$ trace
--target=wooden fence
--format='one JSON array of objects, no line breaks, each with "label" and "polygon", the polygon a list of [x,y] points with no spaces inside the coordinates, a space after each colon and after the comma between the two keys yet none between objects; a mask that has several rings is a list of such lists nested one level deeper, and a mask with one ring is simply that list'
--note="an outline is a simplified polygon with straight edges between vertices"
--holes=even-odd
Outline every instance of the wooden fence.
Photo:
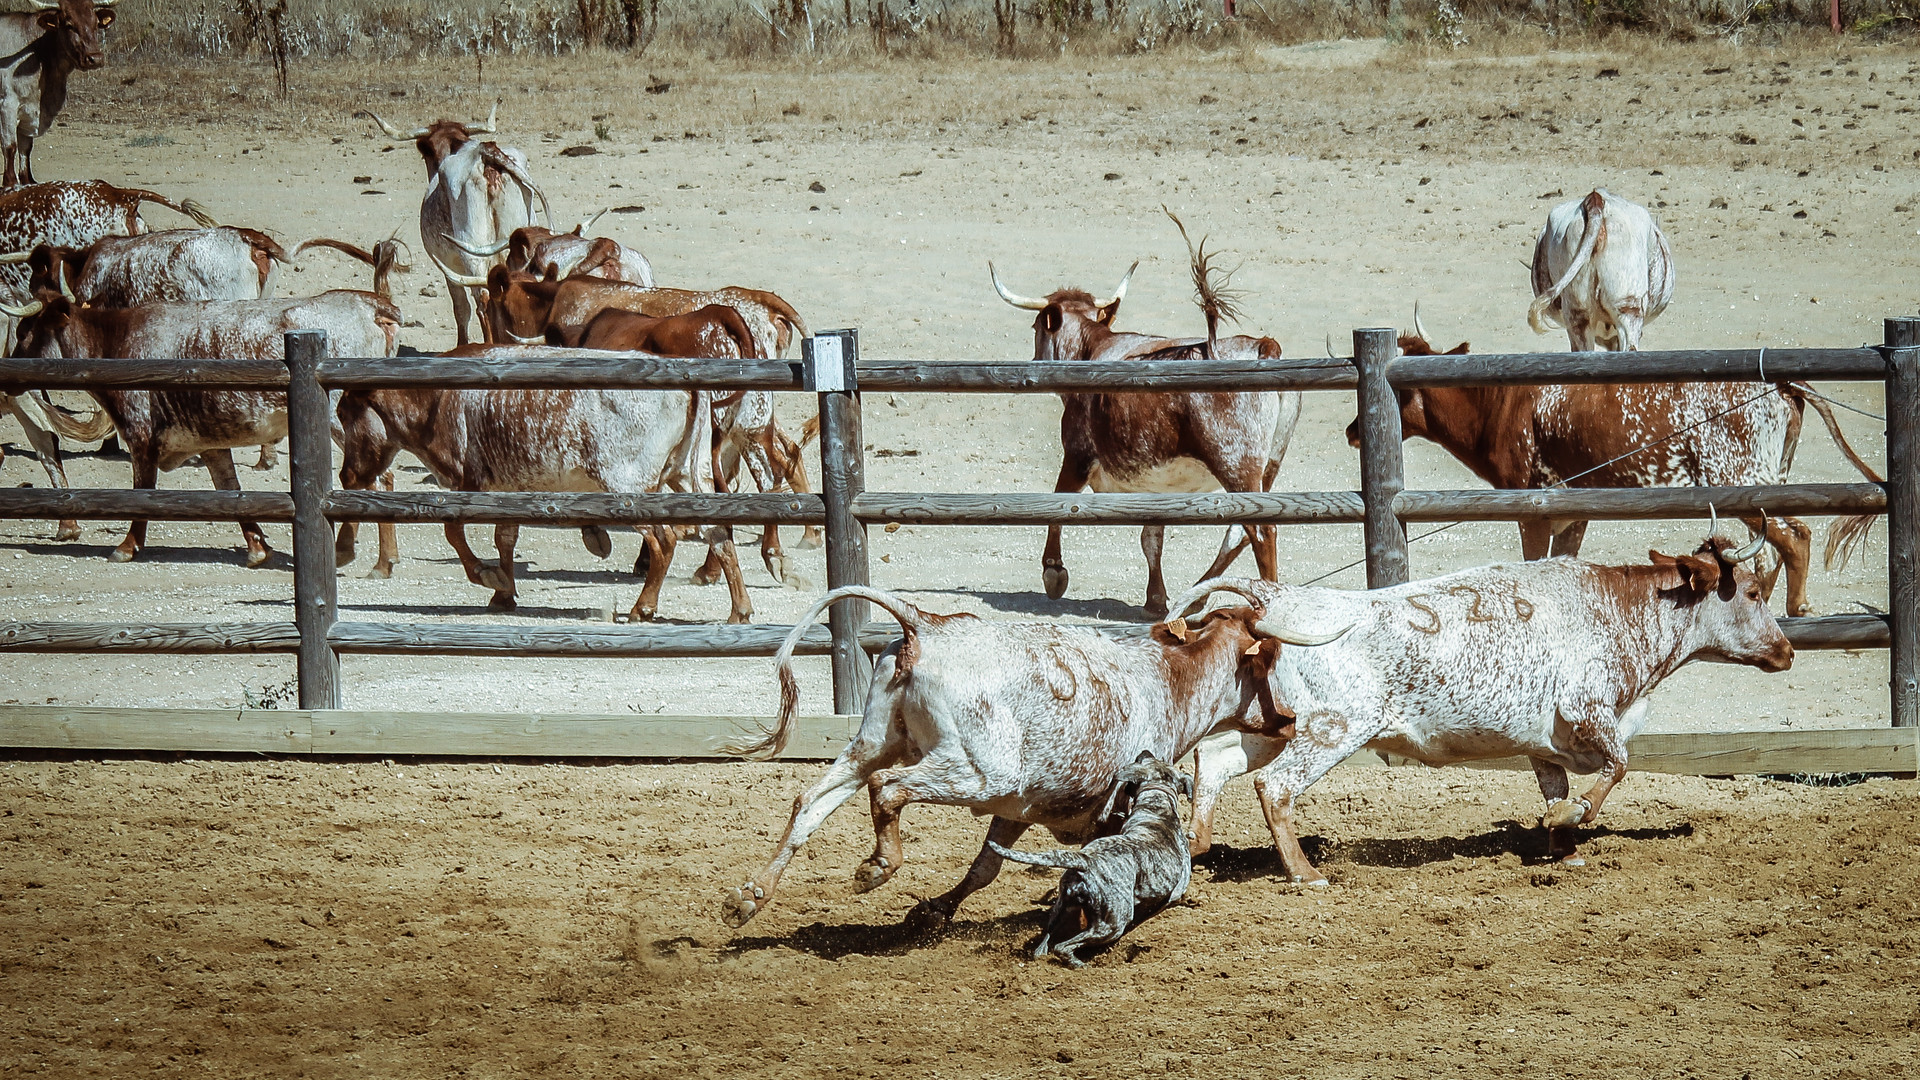
[{"label": "wooden fence", "polygon": [[[1406,522],[1473,520],[1706,518],[1709,514],[1888,514],[1890,613],[1781,620],[1797,649],[1891,648],[1893,725],[1910,728],[1920,717],[1920,575],[1914,548],[1920,489],[1915,423],[1920,414],[1920,318],[1887,319],[1884,345],[1875,348],[1396,356],[1392,329],[1355,330],[1352,360],[1158,361],[1099,368],[1090,365],[859,360],[851,332],[831,335],[838,349],[806,348],[807,361],[615,360],[326,359],[324,337],[315,330],[288,334],[285,362],[0,359],[0,389],[184,388],[271,389],[289,393],[290,493],[0,489],[0,517],[292,522],[296,613],[292,623],[156,624],[0,622],[0,652],[296,653],[302,716],[390,717],[340,712],[340,654],[554,657],[736,657],[772,655],[789,626],[534,627],[341,621],[336,608],[333,521],[581,524],[808,524],[825,526],[828,587],[867,583],[866,527],[882,523],[960,525],[1363,524],[1369,588],[1408,580]],[[1397,388],[1512,384],[1767,380],[1883,380],[1888,402],[1888,484],[1796,484],[1757,488],[1569,489],[1510,491],[1404,491]],[[814,390],[820,396],[822,479],[820,494],[698,495],[335,491],[329,430],[329,389],[428,386],[447,388],[542,388]],[[1169,495],[866,492],[858,394],[869,391],[1040,393],[1107,391],[1342,390],[1356,393],[1360,417],[1362,491]],[[874,652],[895,636],[890,623],[867,626],[865,604],[845,603],[806,635],[799,652],[832,657],[836,714],[859,713]],[[175,748],[151,720],[176,711],[206,720],[206,710],[66,710],[96,731],[103,712],[126,712],[121,748]],[[33,718],[0,709],[0,746],[74,746],[43,708]],[[1752,752],[1711,749],[1712,735],[1686,738],[1704,773],[1731,772],[1728,761],[1786,762],[1794,742]],[[500,753],[457,716],[442,716],[436,754]],[[1913,771],[1914,745],[1862,731],[1859,759]],[[623,757],[688,756],[687,739],[643,737],[637,732]],[[388,753],[423,743],[386,722]],[[1738,733],[1729,745],[1760,746],[1779,733]],[[574,754],[572,739],[558,739],[546,754]],[[337,752],[379,752],[377,738]],[[507,741],[531,753],[541,742],[524,736]],[[596,736],[594,755],[613,755],[609,740]],[[728,733],[729,723],[713,717],[713,737]]]}]

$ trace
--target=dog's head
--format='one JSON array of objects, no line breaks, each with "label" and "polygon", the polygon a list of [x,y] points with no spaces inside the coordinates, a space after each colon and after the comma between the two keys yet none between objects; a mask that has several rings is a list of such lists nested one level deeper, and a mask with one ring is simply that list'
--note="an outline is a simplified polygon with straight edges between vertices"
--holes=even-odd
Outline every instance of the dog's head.
[{"label": "dog's head", "polygon": [[1098,818],[1103,822],[1118,817],[1123,819],[1131,813],[1133,805],[1144,788],[1159,788],[1175,799],[1181,797],[1192,798],[1194,789],[1191,777],[1158,758],[1151,750],[1143,750],[1133,762],[1122,767],[1117,773],[1105,807]]}]

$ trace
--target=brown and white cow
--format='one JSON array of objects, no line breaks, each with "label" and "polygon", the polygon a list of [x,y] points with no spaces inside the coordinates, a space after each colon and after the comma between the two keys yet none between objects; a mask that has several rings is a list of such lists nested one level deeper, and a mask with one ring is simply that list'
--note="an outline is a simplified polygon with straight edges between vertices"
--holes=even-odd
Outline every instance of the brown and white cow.
[{"label": "brown and white cow", "polygon": [[[191,359],[283,359],[285,332],[298,329],[325,330],[330,357],[391,357],[396,350],[400,312],[390,301],[366,292],[339,290],[308,298],[244,301],[161,302],[126,308],[92,308],[52,293],[23,306],[0,305],[0,310],[20,320],[16,356],[80,359],[161,357]],[[275,443],[287,432],[287,394],[273,391],[103,390],[89,391],[112,419],[132,459],[134,489],[153,489],[159,471],[176,468],[197,455],[206,465],[218,490],[239,490],[230,448]],[[272,554],[258,523],[242,521],[250,568],[264,564]],[[116,562],[130,561],[146,545],[146,520],[134,520],[124,541],[109,556]]]},{"label": "brown and white cow", "polygon": [[491,245],[471,245],[453,236],[447,237],[448,241],[475,257],[483,259],[506,253],[506,268],[551,281],[576,275],[595,277],[650,287],[654,285],[653,270],[641,253],[607,237],[585,237],[585,232],[601,216],[597,214],[563,234],[538,226],[527,226],[514,230],[510,236]]},{"label": "brown and white cow", "polygon": [[[35,11],[23,16],[12,14],[0,26],[0,85],[0,154],[4,154],[4,187],[34,183],[31,167],[32,141],[47,132],[66,100],[68,80],[73,72],[94,70],[106,63],[102,32],[116,20],[111,0],[29,0]],[[33,36],[21,43],[22,31]]]},{"label": "brown and white cow", "polygon": [[[459,491],[593,491],[623,493],[706,490],[710,487],[711,395],[703,391],[571,391],[380,389],[347,391],[337,406],[345,452],[340,478],[343,488],[368,488],[403,448],[418,457],[444,488]],[[463,524],[449,523],[445,532],[471,582],[493,589],[492,609],[514,608],[513,562],[518,526],[496,526],[497,564],[484,565],[467,544]],[[652,620],[677,536],[670,526],[638,526],[651,551],[646,583],[629,616],[636,620]],[[708,528],[704,539],[722,564],[731,595],[730,623],[747,623],[752,613],[731,541],[720,528]],[[577,358],[580,350],[517,346],[465,346],[445,355],[474,359]],[[336,552],[351,560],[351,540],[340,540]]]},{"label": "brown and white cow", "polygon": [[[1399,391],[1403,435],[1433,440],[1497,490],[1558,487],[1764,486],[1783,483],[1792,466],[1806,405],[1811,401],[1845,455],[1864,469],[1827,405],[1800,383],[1673,383],[1424,388]],[[1765,536],[1778,552],[1788,575],[1787,614],[1798,616],[1811,610],[1807,595],[1810,531],[1798,518],[1767,518]],[[1524,559],[1579,554],[1587,522],[1535,520],[1519,522]],[[1418,333],[1398,339],[1404,355],[1432,355],[1437,351]],[[1348,427],[1348,441],[1358,446],[1358,420]],[[1764,579],[1769,596],[1778,567]],[[1751,529],[1762,527],[1758,516],[1746,520]],[[1450,353],[1466,352],[1465,342]]]},{"label": "brown and white cow", "polygon": [[[206,228],[218,225],[202,206],[190,199],[177,203],[149,190],[116,187],[103,181],[56,181],[0,192],[0,252],[28,252],[42,244],[74,249],[85,248],[108,236],[134,236],[149,231],[139,211],[142,202],[154,202],[189,217]],[[22,303],[31,298],[26,258],[17,256],[13,261],[0,262],[0,290]]]},{"label": "brown and white cow", "polygon": [[1528,310],[1529,323],[1537,333],[1546,333],[1549,323],[1565,327],[1573,351],[1637,351],[1643,329],[1667,307],[1674,285],[1674,266],[1668,241],[1646,208],[1598,189],[1586,196],[1555,206],[1537,242],[1530,270],[1535,299]]},{"label": "brown and white cow", "polygon": [[[405,134],[371,111],[364,112],[392,139],[413,139],[427,169],[429,185],[422,202],[419,221],[424,250],[441,266],[454,269],[467,278],[484,275],[498,258],[473,256],[448,238],[481,248],[509,236],[515,229],[534,223],[533,201],[537,197],[550,227],[552,214],[544,194],[529,176],[527,159],[522,151],[473,137],[494,132],[497,106],[485,125],[468,125],[445,119]],[[483,299],[475,286],[464,286],[449,272],[447,279],[459,345],[470,342],[468,322],[476,303]]]},{"label": "brown and white cow", "polygon": [[[1736,551],[1728,540],[1711,538],[1693,553],[1674,557],[1651,551],[1649,564],[1603,566],[1569,558],[1482,567],[1389,588],[1353,591],[1223,579],[1198,585],[1183,601],[1224,587],[1264,604],[1270,617],[1302,631],[1351,626],[1349,634],[1321,648],[1282,651],[1268,677],[1270,693],[1297,717],[1285,738],[1233,733],[1199,744],[1191,848],[1196,856],[1210,846],[1212,813],[1226,781],[1250,771],[1277,851],[1293,881],[1325,884],[1298,844],[1291,815],[1297,799],[1332,767],[1363,747],[1436,766],[1525,755],[1531,760],[1543,795],[1550,857],[1578,863],[1574,827],[1592,821],[1628,768],[1627,742],[1646,724],[1652,692],[1680,667],[1695,660],[1743,664],[1771,673],[1789,669],[1795,651],[1766,605],[1760,582],[1744,563],[1760,551],[1759,539]],[[1601,775],[1584,797],[1570,798],[1567,770]]]},{"label": "brown and white cow", "polygon": [[[1144,750],[1173,761],[1206,736],[1228,731],[1255,731],[1282,738],[1292,719],[1265,693],[1266,676],[1284,644],[1321,645],[1339,634],[1304,635],[1254,606],[1215,612],[1189,626],[1182,620],[1154,627],[1151,637],[1114,637],[1086,627],[926,613],[890,593],[853,585],[830,592],[806,611],[775,657],[782,701],[776,728],[727,751],[761,759],[779,754],[791,736],[800,691],[791,666],[794,647],[829,606],[850,598],[870,601],[900,622],[904,634],[877,659],[860,729],[820,781],[795,800],[788,827],[766,869],[727,895],[722,918],[737,928],[769,905],[786,865],[821,822],[863,788],[870,792],[877,848],[855,873],[855,890],[863,893],[888,881],[903,863],[899,814],[911,802],[957,805],[993,818],[985,840],[1009,847],[1032,825],[1043,826],[1065,843],[1082,843],[1111,830],[1115,776]],[[949,921],[961,900],[994,880],[1003,858],[985,844],[965,877],[952,891],[917,905],[913,920],[936,925]]]},{"label": "brown and white cow", "polygon": [[[1055,492],[1195,492],[1199,491],[1264,492],[1271,488],[1298,420],[1301,402],[1300,392],[1212,393],[1128,393],[1061,393],[1063,459]],[[1201,358],[1208,351],[1221,358],[1280,358],[1281,348],[1272,338],[1239,335],[1216,339],[1177,339],[1114,331],[1112,325],[1132,274],[1131,268],[1111,299],[1099,299],[1080,289],[1060,289],[1043,298],[1027,298],[1007,291],[989,265],[995,290],[1011,306],[1038,312],[1034,324],[1034,363],[1071,362],[1112,366],[1136,361]],[[1260,577],[1275,578],[1277,530],[1271,525],[1231,526],[1203,579],[1220,575],[1251,542]],[[1143,527],[1140,541],[1148,566],[1146,614],[1158,618],[1167,612],[1167,594],[1161,569],[1164,526]],[[1070,583],[1061,548],[1062,528],[1050,526],[1043,556],[1043,580],[1048,598],[1062,598]]]}]

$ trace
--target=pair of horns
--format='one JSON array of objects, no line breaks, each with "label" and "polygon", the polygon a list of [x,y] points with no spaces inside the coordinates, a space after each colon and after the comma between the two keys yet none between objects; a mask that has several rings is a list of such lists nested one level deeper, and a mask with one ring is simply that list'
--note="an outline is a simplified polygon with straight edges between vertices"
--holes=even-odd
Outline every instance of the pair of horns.
[{"label": "pair of horns", "polygon": [[1227,578],[1214,578],[1198,583],[1189,589],[1170,606],[1169,611],[1187,613],[1195,612],[1211,594],[1219,592],[1231,593],[1248,602],[1258,615],[1253,625],[1254,632],[1259,636],[1270,637],[1290,645],[1312,647],[1329,644],[1346,635],[1357,624],[1351,623],[1331,632],[1321,633],[1309,633],[1282,625],[1279,620],[1266,614],[1266,603],[1248,588]]},{"label": "pair of horns", "polygon": [[[388,137],[399,140],[419,139],[428,134],[431,129],[427,127],[419,128],[410,133],[404,132],[394,126],[371,109],[355,112],[356,117],[363,116],[370,117]],[[494,134],[498,108],[497,102],[492,108],[485,125],[463,125],[468,134]],[[34,0],[36,4],[44,0]]]},{"label": "pair of horns", "polygon": [[[1014,307],[1029,310],[1042,310],[1048,306],[1048,301],[1042,298],[1023,297],[1010,291],[1002,284],[991,261],[989,265],[990,274],[995,290],[1004,301]],[[1114,295],[1109,299],[1096,299],[1095,306],[1103,308],[1119,303],[1126,293],[1130,280],[1140,262],[1135,261],[1119,284]]]},{"label": "pair of horns", "polygon": [[[1725,554],[1726,560],[1733,563],[1747,561],[1757,556],[1765,544],[1768,520],[1768,516],[1763,508],[1761,527],[1758,534],[1747,544]],[[1717,530],[1717,511],[1710,502],[1709,507],[1710,514],[1709,539]]]},{"label": "pair of horns", "polygon": [[471,245],[451,234],[443,232],[441,235],[443,239],[470,255],[481,258],[489,258],[499,254],[507,249],[511,243],[511,238],[503,239],[494,245],[487,247]]}]

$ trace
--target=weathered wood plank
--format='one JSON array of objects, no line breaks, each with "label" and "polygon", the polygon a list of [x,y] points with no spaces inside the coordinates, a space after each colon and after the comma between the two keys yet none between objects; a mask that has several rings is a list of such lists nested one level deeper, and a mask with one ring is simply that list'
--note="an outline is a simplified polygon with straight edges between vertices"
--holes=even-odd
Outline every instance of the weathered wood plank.
[{"label": "weathered wood plank", "polygon": [[1887,518],[1889,610],[1892,614],[1890,681],[1892,723],[1905,729],[1920,724],[1920,536],[1920,426],[1920,340],[1920,319],[1905,317],[1884,320],[1886,380],[1886,454],[1889,465]]},{"label": "weathered wood plank", "polygon": [[[388,655],[408,654],[537,657],[672,658],[773,656],[792,627],[782,625],[586,625],[575,628],[554,626],[527,627],[462,624],[395,624],[340,621],[332,629],[328,641],[341,653]],[[860,635],[863,647],[870,651],[882,649],[900,635],[896,624],[869,622]],[[826,625],[812,625],[796,650],[797,655],[829,655],[831,639]]]},{"label": "weathered wood plank", "polygon": [[1748,488],[1677,487],[1673,488],[1561,488],[1530,490],[1458,491],[1404,491],[1394,500],[1394,512],[1408,522],[1495,521],[1540,517],[1593,520],[1637,520],[1709,517],[1709,508],[1723,518],[1764,511],[1774,515],[1829,515],[1878,512],[1886,507],[1886,493],[1878,484],[1795,484]]},{"label": "weathered wood plank", "polygon": [[1889,644],[1889,622],[1886,616],[1866,614],[1845,614],[1817,617],[1779,618],[1779,624],[1796,650],[1854,650],[1887,648]]},{"label": "weathered wood plank", "polygon": [[1069,363],[943,361],[935,360],[864,361],[857,366],[858,384],[863,392],[983,392],[987,393],[1139,391],[1160,392],[1322,390],[1352,390],[1357,378],[1348,361],[1328,358],[1270,360],[1257,359],[1141,361],[1109,366]]},{"label": "weathered wood plank", "polygon": [[174,388],[280,390],[287,386],[286,366],[277,360],[80,359],[0,358],[0,390],[16,393],[26,389],[59,390],[85,390],[91,388],[139,389]]},{"label": "weathered wood plank", "polygon": [[1311,524],[1353,523],[1362,520],[1362,504],[1357,492],[1314,492],[1157,494],[992,494],[869,492],[853,498],[853,513],[864,522],[930,525],[1079,525],[1214,524],[1238,523]]},{"label": "weathered wood plank", "polygon": [[388,359],[333,359],[321,363],[318,378],[328,388],[370,389],[416,387],[499,389],[631,389],[800,390],[798,362],[775,360],[707,359],[670,359],[639,353],[601,353],[572,358],[496,360],[407,357]]},{"label": "weathered wood plank", "polygon": [[1916,771],[1916,732],[1912,729],[1877,728],[1796,731],[1788,730],[1726,733],[1662,733],[1641,735],[1629,742],[1629,770],[1684,775],[1813,774]]},{"label": "weathered wood plank", "polygon": [[1408,541],[1404,522],[1396,516],[1395,502],[1404,489],[1402,411],[1394,388],[1389,381],[1390,364],[1396,355],[1396,332],[1385,327],[1353,330],[1357,384],[1357,429],[1360,455],[1366,573],[1369,590],[1407,583],[1410,577]]},{"label": "weathered wood plank", "polygon": [[293,534],[295,624],[301,634],[297,655],[298,698],[302,709],[339,709],[341,702],[339,658],[327,642],[327,630],[337,619],[337,579],[333,529],[324,513],[326,498],[333,485],[332,444],[330,438],[331,407],[328,394],[315,379],[317,364],[327,351],[326,334],[318,330],[289,331],[284,338],[284,356],[289,375],[288,399],[291,495],[295,510]]},{"label": "weathered wood plank", "polygon": [[[1389,379],[1397,388],[1537,384],[1689,382],[1693,381],[1761,381],[1761,349],[1744,350],[1667,350],[1632,352],[1484,354],[1400,357],[1389,366]],[[1764,381],[1807,380],[1881,380],[1886,376],[1885,363],[1876,350],[1859,348],[1825,349],[1764,349]]]},{"label": "weathered wood plank", "polygon": [[[314,754],[398,754],[525,757],[721,758],[720,744],[756,733],[772,718],[637,715],[402,713],[348,711],[310,713]],[[832,759],[843,750],[859,727],[859,716],[802,716],[782,758],[804,760]]]},{"label": "weathered wood plank", "polygon": [[151,520],[202,521],[234,521],[291,522],[294,504],[291,495],[282,492],[19,488],[0,489],[0,519],[52,519],[129,520],[136,517]]},{"label": "weathered wood plank", "polygon": [[419,491],[396,492],[337,490],[327,497],[326,516],[337,521],[424,523],[455,522],[504,522],[558,525],[705,524],[821,524],[825,517],[825,502],[816,494],[682,494],[534,493]]},{"label": "weathered wood plank", "polygon": [[312,753],[309,716],[297,711],[214,709],[145,709],[50,706],[0,706],[0,747],[77,750],[136,750],[302,754]]},{"label": "weathered wood plank", "polygon": [[186,624],[182,623],[131,624],[69,622],[0,622],[0,652],[47,653],[95,653],[230,654],[297,651],[299,634],[292,622]]}]

